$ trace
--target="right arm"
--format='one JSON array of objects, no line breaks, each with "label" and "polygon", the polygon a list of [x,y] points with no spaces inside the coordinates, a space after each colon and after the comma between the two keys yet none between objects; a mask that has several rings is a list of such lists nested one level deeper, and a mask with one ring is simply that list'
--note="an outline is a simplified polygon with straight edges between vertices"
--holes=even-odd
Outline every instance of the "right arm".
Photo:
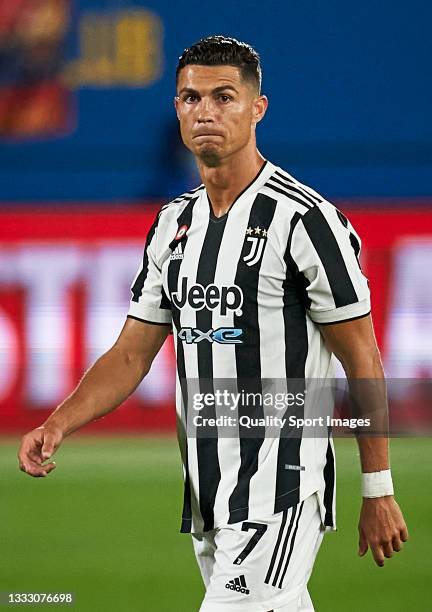
[{"label": "right arm", "polygon": [[28,433],[23,437],[18,454],[20,469],[30,475],[36,477],[45,476],[55,468],[55,463],[42,464],[57,450],[64,438],[86,424],[110,412],[119,406],[136,388],[148,372],[153,361],[170,331],[170,325],[154,325],[128,318],[119,337],[111,349],[101,356],[86,373],[71,395],[66,398],[40,427]]}]

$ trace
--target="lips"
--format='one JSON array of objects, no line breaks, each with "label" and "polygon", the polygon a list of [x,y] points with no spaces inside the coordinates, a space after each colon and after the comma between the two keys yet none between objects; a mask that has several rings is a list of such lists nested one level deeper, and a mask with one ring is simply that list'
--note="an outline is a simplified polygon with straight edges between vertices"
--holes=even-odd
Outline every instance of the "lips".
[{"label": "lips", "polygon": [[193,138],[206,137],[212,137],[217,136],[221,137],[223,135],[219,133],[212,133],[204,132],[206,133],[201,133],[195,134]]}]

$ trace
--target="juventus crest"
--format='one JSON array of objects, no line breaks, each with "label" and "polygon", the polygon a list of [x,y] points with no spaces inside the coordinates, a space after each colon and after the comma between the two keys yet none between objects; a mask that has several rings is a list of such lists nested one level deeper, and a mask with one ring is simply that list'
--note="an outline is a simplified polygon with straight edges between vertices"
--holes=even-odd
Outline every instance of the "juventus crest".
[{"label": "juventus crest", "polygon": [[250,243],[250,250],[243,258],[243,260],[248,266],[252,266],[259,262],[262,256],[267,238],[267,230],[261,228],[258,226],[254,228],[248,227],[246,231],[246,243]]}]

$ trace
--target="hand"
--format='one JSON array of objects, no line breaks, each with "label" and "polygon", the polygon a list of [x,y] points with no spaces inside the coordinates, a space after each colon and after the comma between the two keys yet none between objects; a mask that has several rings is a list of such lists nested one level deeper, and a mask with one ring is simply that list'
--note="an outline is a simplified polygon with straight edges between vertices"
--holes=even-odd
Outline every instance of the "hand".
[{"label": "hand", "polygon": [[387,496],[376,498],[363,498],[363,502],[359,522],[359,556],[365,556],[369,546],[377,566],[384,566],[384,557],[389,558],[393,556],[393,552],[399,552],[402,548],[402,543],[408,540],[408,531],[401,511],[393,496]]},{"label": "hand", "polygon": [[46,477],[56,466],[55,462],[43,463],[50,458],[61,444],[63,437],[63,432],[58,428],[51,427],[47,428],[42,426],[27,433],[22,439],[19,451],[18,450],[19,467],[22,471],[34,477]]}]

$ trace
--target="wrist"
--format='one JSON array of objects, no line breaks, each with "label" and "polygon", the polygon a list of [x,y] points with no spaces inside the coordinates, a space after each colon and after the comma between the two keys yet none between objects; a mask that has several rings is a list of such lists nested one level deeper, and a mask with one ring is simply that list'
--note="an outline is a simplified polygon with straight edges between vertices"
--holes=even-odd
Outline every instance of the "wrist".
[{"label": "wrist", "polygon": [[362,473],[361,488],[361,493],[363,498],[378,498],[393,495],[394,491],[391,473],[391,469],[389,469],[376,472]]},{"label": "wrist", "polygon": [[63,438],[66,434],[66,429],[62,423],[57,418],[53,417],[48,417],[48,419],[37,429],[42,429],[47,431],[56,432],[60,432]]}]

